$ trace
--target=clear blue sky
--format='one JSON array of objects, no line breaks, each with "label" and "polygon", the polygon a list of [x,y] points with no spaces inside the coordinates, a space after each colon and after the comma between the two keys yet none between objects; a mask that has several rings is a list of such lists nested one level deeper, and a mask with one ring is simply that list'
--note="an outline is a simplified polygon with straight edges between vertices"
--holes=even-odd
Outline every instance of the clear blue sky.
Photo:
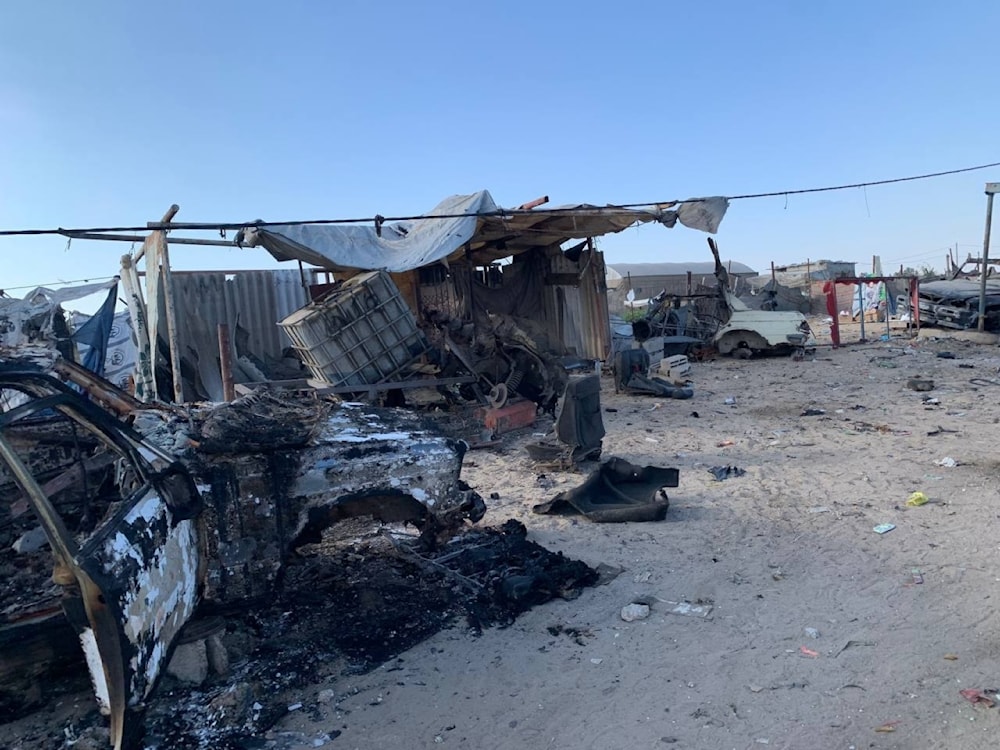
[{"label": "clear blue sky", "polygon": [[[448,195],[486,188],[508,207],[547,193],[554,204],[628,202],[769,191],[877,179],[1000,161],[999,4],[995,0],[799,2],[460,2],[114,2],[84,3],[55,0],[0,6],[0,228],[144,223],[178,202],[184,221],[270,220],[422,212]],[[984,181],[1000,179],[998,169],[917,183],[788,198],[734,202],[718,236],[724,255],[756,267],[823,257],[869,262],[876,252],[890,266],[942,263],[946,246],[959,242],[961,255],[980,252],[985,214]],[[0,238],[0,288],[113,275],[125,246],[51,238]],[[601,241],[610,262],[705,260],[708,255],[703,233],[646,226]],[[274,265],[263,251],[174,247],[176,268],[254,268]]]}]

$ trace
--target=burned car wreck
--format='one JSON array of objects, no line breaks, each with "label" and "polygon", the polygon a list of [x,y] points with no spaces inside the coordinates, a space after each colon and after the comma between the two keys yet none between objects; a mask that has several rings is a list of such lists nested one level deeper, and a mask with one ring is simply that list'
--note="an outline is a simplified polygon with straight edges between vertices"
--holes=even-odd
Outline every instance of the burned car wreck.
[{"label": "burned car wreck", "polygon": [[[442,435],[415,415],[397,410],[257,394],[227,404],[180,408],[149,408],[104,382],[93,398],[134,410],[123,420],[46,371],[26,361],[0,361],[0,482],[7,500],[0,509],[4,547],[20,551],[15,562],[5,561],[2,642],[9,647],[41,621],[61,618],[60,607],[77,635],[101,710],[110,718],[112,743],[117,749],[131,747],[140,733],[142,711],[162,674],[181,631],[202,603],[260,599],[280,588],[286,560],[328,526],[346,517],[371,516],[384,522],[411,522],[421,530],[421,543],[431,548],[466,521],[478,521],[486,511],[482,499],[459,479],[465,443]],[[7,681],[3,702],[16,709],[21,684]],[[40,582],[48,571],[53,585]]]},{"label": "burned car wreck", "polygon": [[[922,282],[919,287],[919,309],[920,321],[925,324],[954,329],[975,329],[979,323],[979,303],[981,282],[977,279],[957,278],[956,279]],[[985,330],[992,331],[1000,330],[1000,280],[989,278],[986,282],[985,318],[984,325]],[[909,299],[903,296],[900,301],[902,309],[906,309]]]},{"label": "burned car wreck", "polygon": [[732,292],[728,273],[721,261],[717,244],[709,237],[708,242],[715,264],[716,287],[685,298],[661,294],[655,297],[646,316],[633,322],[633,336],[650,354],[654,363],[673,354],[685,354],[693,350],[709,347],[721,354],[743,359],[762,354],[771,354],[800,356],[812,339],[812,332],[804,314],[795,311],[756,310],[749,307]]}]

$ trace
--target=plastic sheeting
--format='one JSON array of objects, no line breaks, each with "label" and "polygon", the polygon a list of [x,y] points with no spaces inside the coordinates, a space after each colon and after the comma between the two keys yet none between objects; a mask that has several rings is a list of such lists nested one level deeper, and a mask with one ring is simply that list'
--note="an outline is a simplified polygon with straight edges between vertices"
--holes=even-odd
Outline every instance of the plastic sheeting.
[{"label": "plastic sheeting", "polygon": [[115,278],[111,280],[99,283],[67,287],[56,290],[40,287],[25,295],[23,299],[0,299],[0,346],[12,348],[34,343],[44,344],[54,342],[55,337],[53,332],[54,318],[64,303],[83,298],[99,292],[108,290],[117,285],[119,279]]},{"label": "plastic sheeting", "polygon": [[385,270],[391,272],[405,272],[466,253],[473,261],[483,263],[538,247],[559,245],[568,240],[599,236],[620,231],[636,224],[656,221],[670,228],[680,221],[683,225],[711,233],[716,232],[728,206],[728,200],[720,197],[700,199],[678,204],[652,205],[640,208],[600,207],[585,205],[503,212],[486,190],[469,195],[458,195],[447,198],[421,219],[378,225],[284,225],[247,228],[241,232],[245,244],[264,247],[279,261],[298,260],[331,270]]},{"label": "plastic sheeting", "polygon": [[[137,351],[132,335],[129,312],[124,310],[114,315],[110,329],[104,363],[103,377],[128,392],[132,387],[130,383],[135,369],[137,358]],[[74,313],[72,320],[75,329],[80,329],[91,317],[80,313]],[[78,342],[78,348],[81,358],[86,359],[88,350],[86,346]]]}]

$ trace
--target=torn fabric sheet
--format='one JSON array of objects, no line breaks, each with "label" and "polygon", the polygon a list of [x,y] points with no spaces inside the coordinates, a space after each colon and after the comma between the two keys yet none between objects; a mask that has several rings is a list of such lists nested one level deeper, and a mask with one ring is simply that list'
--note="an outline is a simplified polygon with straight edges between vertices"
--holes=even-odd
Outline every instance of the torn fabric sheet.
[{"label": "torn fabric sheet", "polygon": [[240,234],[242,244],[265,247],[278,261],[297,260],[331,270],[384,270],[390,272],[404,272],[439,262],[465,257],[477,263],[485,263],[540,247],[558,246],[567,241],[584,239],[621,231],[635,225],[655,221],[672,228],[678,220],[686,226],[708,232],[716,232],[728,206],[726,198],[708,198],[680,204],[672,203],[630,208],[582,205],[503,212],[486,190],[469,195],[456,195],[444,200],[423,218],[375,225],[283,225],[245,228]]}]

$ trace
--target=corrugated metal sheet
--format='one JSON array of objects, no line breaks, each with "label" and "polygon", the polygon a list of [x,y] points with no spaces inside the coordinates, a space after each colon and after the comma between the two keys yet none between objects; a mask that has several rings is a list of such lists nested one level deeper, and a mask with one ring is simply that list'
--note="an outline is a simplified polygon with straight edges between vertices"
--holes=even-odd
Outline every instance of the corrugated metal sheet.
[{"label": "corrugated metal sheet", "polygon": [[233,342],[241,348],[246,340],[246,351],[265,363],[280,360],[283,350],[290,345],[276,323],[309,302],[297,269],[230,273],[209,272],[175,273],[173,279],[178,319],[178,337],[184,359],[196,364],[201,381],[201,388],[212,399],[222,399],[218,360],[217,325],[224,323],[229,325]]}]

